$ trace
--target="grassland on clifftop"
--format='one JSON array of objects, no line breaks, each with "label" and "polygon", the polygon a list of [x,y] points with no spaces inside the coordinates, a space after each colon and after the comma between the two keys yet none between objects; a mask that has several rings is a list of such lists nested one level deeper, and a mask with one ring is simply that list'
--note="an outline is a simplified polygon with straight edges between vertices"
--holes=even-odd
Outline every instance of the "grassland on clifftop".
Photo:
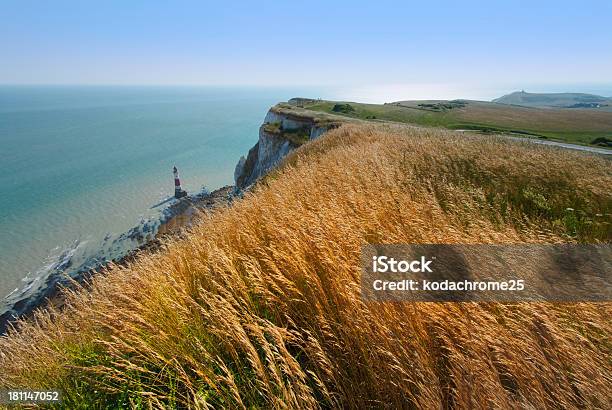
[{"label": "grassland on clifftop", "polygon": [[600,141],[609,141],[612,145],[612,111],[589,109],[533,108],[478,101],[464,100],[442,101],[438,100],[426,101],[403,101],[385,104],[373,104],[337,102],[318,100],[312,100],[302,106],[309,110],[328,113],[367,120],[381,120],[427,126],[445,127],[451,129],[463,129],[496,133],[509,133],[588,145]]},{"label": "grassland on clifftop", "polygon": [[539,243],[611,241],[612,175],[609,161],[597,156],[489,137],[388,125],[345,125],[297,149],[251,192],[228,208],[206,217],[184,237],[167,242],[165,251],[142,257],[127,267],[119,267],[95,278],[90,291],[73,292],[64,311],[44,311],[0,340],[0,387],[62,388],[65,408],[169,407],[216,408],[612,408],[612,372],[610,339],[612,307],[609,303],[552,304],[548,303],[365,303],[359,295],[360,249],[364,243]]}]

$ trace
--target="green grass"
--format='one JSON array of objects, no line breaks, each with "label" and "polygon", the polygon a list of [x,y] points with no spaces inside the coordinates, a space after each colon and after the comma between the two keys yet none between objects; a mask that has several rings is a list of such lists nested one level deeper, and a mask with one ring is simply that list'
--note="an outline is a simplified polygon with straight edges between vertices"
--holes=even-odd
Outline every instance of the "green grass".
[{"label": "green grass", "polygon": [[263,126],[265,131],[270,134],[273,134],[288,140],[296,146],[300,146],[309,140],[310,136],[310,131],[308,127],[297,128],[293,129],[283,129],[280,122],[274,122],[272,123],[268,123]]},{"label": "green grass", "polygon": [[[464,129],[492,133],[509,133],[587,145],[592,145],[597,138],[612,138],[612,112],[592,110],[548,109],[529,108],[476,101],[462,101],[408,101],[383,105],[325,101],[318,101],[304,105],[306,109],[365,120],[391,121],[422,126],[444,127],[450,129]],[[338,106],[345,107],[338,111]]]}]

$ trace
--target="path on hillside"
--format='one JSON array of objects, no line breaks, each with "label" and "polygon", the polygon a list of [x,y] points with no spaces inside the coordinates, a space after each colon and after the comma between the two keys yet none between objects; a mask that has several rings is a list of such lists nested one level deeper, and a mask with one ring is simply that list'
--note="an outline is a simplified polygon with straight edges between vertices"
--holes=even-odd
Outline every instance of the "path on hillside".
[{"label": "path on hillside", "polygon": [[562,147],[563,148],[584,151],[604,155],[612,155],[612,150],[607,149],[603,148],[593,147],[553,141],[544,140],[529,138],[510,136],[505,136],[503,137],[519,141],[526,141],[539,144]]},{"label": "path on hillside", "polygon": [[[563,148],[589,152],[602,155],[612,155],[612,150],[603,148],[581,145],[569,143],[546,140],[508,135],[497,135],[503,138],[518,141],[523,141],[530,142],[536,144],[546,145],[559,147]],[[469,133],[474,133],[474,130],[468,130],[460,129],[454,131]],[[493,135],[491,134],[484,134],[487,135]]]}]

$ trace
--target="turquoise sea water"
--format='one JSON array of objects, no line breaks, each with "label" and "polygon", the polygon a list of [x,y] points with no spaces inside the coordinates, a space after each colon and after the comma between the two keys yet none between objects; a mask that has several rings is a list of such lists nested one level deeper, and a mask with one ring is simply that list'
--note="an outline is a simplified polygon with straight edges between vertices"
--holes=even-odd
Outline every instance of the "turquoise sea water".
[{"label": "turquoise sea water", "polygon": [[0,90],[0,210],[0,299],[18,289],[35,287],[48,270],[68,256],[82,259],[94,253],[104,243],[137,225],[144,219],[155,218],[159,210],[150,207],[173,194],[172,165],[179,167],[184,189],[192,193],[200,191],[204,185],[210,190],[233,182],[233,172],[236,161],[257,141],[258,129],[269,107],[298,94],[296,90],[244,88],[152,87],[118,87],[2,86]]}]

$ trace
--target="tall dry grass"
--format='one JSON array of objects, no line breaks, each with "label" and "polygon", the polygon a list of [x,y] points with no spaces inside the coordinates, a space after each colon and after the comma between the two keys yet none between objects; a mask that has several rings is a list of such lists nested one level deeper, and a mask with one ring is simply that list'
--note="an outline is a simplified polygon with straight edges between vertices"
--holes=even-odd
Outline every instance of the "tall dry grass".
[{"label": "tall dry grass", "polygon": [[163,252],[143,257],[128,268],[116,268],[95,279],[90,291],[73,291],[63,312],[44,311],[0,340],[0,386],[63,389],[65,408],[157,407],[224,408],[612,408],[610,303],[543,304],[453,303],[366,303],[359,298],[360,248],[365,243],[485,243],[609,241],[612,176],[608,162],[600,158],[514,142],[457,135],[445,131],[387,127],[348,127],[340,128],[294,152],[281,169],[266,178],[254,192],[227,209],[207,217],[184,239],[170,241]]}]

